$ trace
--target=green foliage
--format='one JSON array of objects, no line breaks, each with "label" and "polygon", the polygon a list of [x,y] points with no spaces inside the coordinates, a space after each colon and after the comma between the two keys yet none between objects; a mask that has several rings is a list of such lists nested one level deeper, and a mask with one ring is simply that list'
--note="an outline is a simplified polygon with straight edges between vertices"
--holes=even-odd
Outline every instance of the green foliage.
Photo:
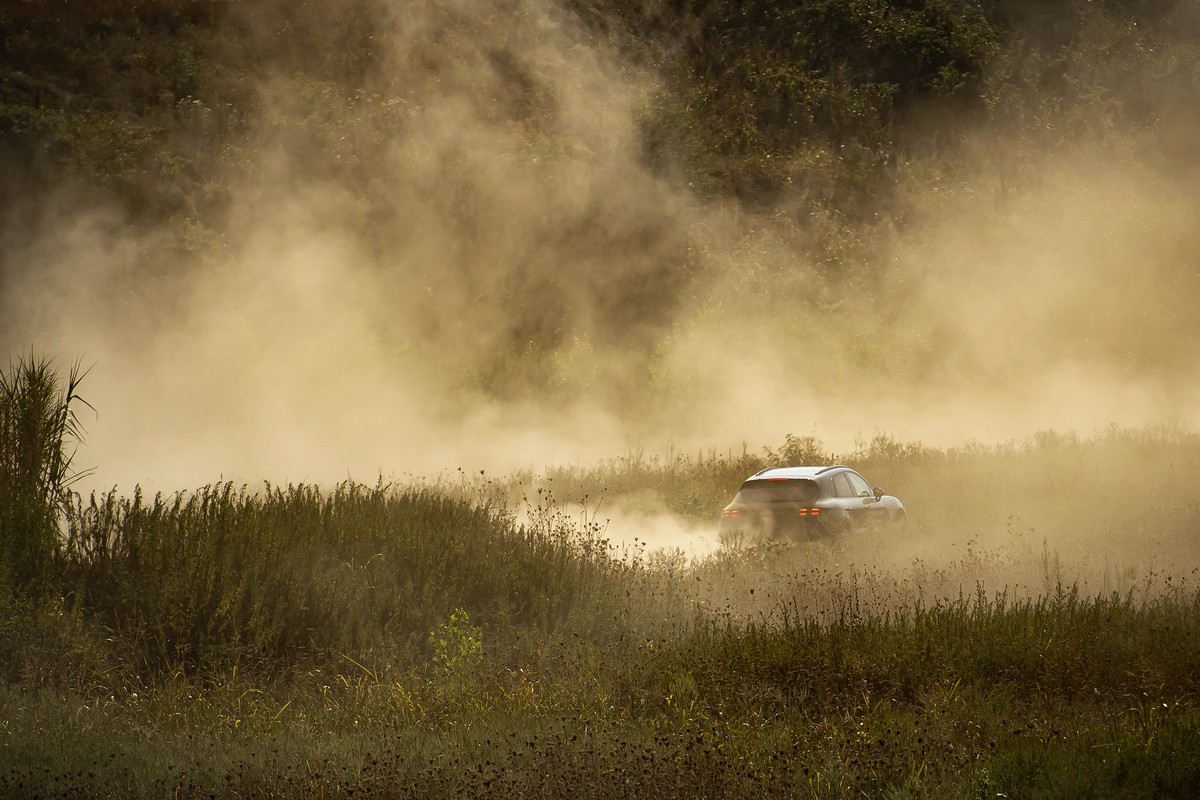
[{"label": "green foliage", "polygon": [[[899,163],[929,148],[952,149],[961,132],[991,126],[1003,131],[1015,126],[1029,136],[1077,136],[1083,123],[1153,123],[1152,111],[1195,93],[1195,49],[1188,39],[1198,21],[1177,3],[1093,3],[1076,0],[1037,4],[1014,0],[786,0],[713,0],[649,4],[624,0],[572,0],[566,4],[591,26],[622,42],[630,57],[649,62],[666,78],[665,88],[645,109],[647,156],[666,170],[682,169],[698,189],[737,195],[753,207],[773,203],[784,193],[801,192],[809,211],[832,207],[855,216],[878,207],[867,202],[894,182]],[[294,86],[323,85],[346,97],[368,98],[389,80],[379,70],[389,11],[375,0],[251,8],[208,2],[93,3],[71,9],[6,0],[0,3],[0,86],[0,125],[11,164],[27,164],[43,180],[59,171],[107,186],[140,215],[182,214],[217,224],[237,158],[261,118],[260,82],[265,68]],[[341,148],[358,134],[349,124],[330,139]],[[360,141],[347,162],[374,161]],[[1131,81],[1145,88],[1134,97],[1124,90]]]},{"label": "green foliage", "polygon": [[[0,791],[11,794],[24,785],[47,797],[106,794],[137,797],[234,793],[266,797],[317,797],[339,792],[371,797],[539,794],[552,797],[642,796],[647,787],[667,797],[840,796],[877,793],[927,797],[995,796],[1065,797],[1085,786],[1092,796],[1177,796],[1197,778],[1193,754],[1200,724],[1195,705],[1197,600],[1165,601],[1138,608],[1119,598],[1087,600],[1066,595],[1029,604],[982,599],[885,620],[870,614],[826,626],[792,618],[775,627],[702,625],[672,641],[617,650],[551,678],[546,668],[556,658],[578,654],[580,644],[557,644],[519,668],[490,669],[480,662],[469,691],[453,691],[464,676],[439,669],[425,677],[363,668],[352,678],[310,669],[275,683],[254,672],[162,673],[148,679],[121,672],[50,692],[0,684],[0,711],[12,732],[54,731],[52,736],[16,735],[0,752]],[[446,624],[469,633],[473,625],[452,613]],[[606,699],[597,705],[585,701],[593,691]]]},{"label": "green foliage", "polygon": [[448,673],[464,673],[477,668],[483,662],[483,629],[471,623],[469,613],[464,609],[456,608],[451,613],[448,619],[429,633],[429,644],[433,651],[433,661],[436,666]]},{"label": "green foliage", "polygon": [[[1097,135],[1140,142],[1147,153],[1163,148],[1179,157],[1191,152],[1179,136],[1197,96],[1196,68],[1200,55],[1195,43],[1200,17],[1184,3],[993,0],[826,0],[665,2],[650,5],[622,0],[573,0],[595,26],[608,29],[615,14],[629,33],[628,51],[647,55],[665,76],[665,88],[647,108],[643,122],[649,159],[665,169],[685,174],[692,188],[714,195],[736,195],[749,208],[788,214],[817,240],[810,260],[817,262],[841,240],[886,215],[902,225],[910,210],[894,203],[893,190],[931,168],[950,176],[975,166],[964,146],[982,136],[1035,143],[1042,151]],[[855,253],[850,271],[868,274],[880,255]],[[833,218],[850,223],[823,230],[813,221]]]},{"label": "green foliage", "polygon": [[76,393],[83,376],[77,365],[71,369],[64,387],[50,360],[23,356],[5,372],[0,372],[0,585],[9,584],[20,590],[42,591],[49,588],[60,552],[59,521],[68,502],[69,485],[82,476],[73,469],[74,445],[82,439],[82,429],[75,411],[77,404],[86,402]]},{"label": "green foliage", "polygon": [[[399,665],[420,662],[435,644],[427,634],[450,616],[452,625],[469,622],[450,613],[455,608],[474,607],[489,626],[502,631],[526,625],[546,632],[565,622],[592,597],[597,582],[610,567],[602,550],[580,550],[572,532],[551,520],[538,527],[518,527],[499,512],[424,490],[342,484],[328,493],[309,486],[270,487],[256,494],[224,483],[168,498],[120,497],[114,492],[78,503],[72,513],[68,544],[76,589],[115,629],[128,633],[137,644],[136,659],[150,667],[210,668],[236,664],[282,665],[301,654],[333,662],[339,653],[368,654]],[[471,627],[453,628],[452,653],[440,652],[458,665],[471,657]]]},{"label": "green foliage", "polygon": [[[716,0],[646,3],[617,0],[564,0],[565,6],[652,77],[649,85],[615,68],[617,81],[651,87],[637,102],[646,189],[614,174],[614,188],[648,198],[686,193],[722,202],[734,197],[753,215],[744,230],[775,254],[709,252],[712,237],[667,201],[634,208],[599,183],[591,201],[524,216],[535,248],[492,251],[498,231],[489,210],[509,202],[496,183],[459,157],[429,160],[405,144],[436,129],[422,120],[432,102],[463,102],[509,156],[495,163],[533,180],[554,183],[581,150],[555,80],[532,67],[539,61],[492,40],[487,17],[430,2],[406,12],[378,0],[315,3],[105,2],[72,6],[0,0],[0,169],[0,219],[19,254],[57,215],[44,197],[67,184],[80,207],[95,208],[96,192],[141,244],[119,276],[138,297],[166,290],[206,262],[239,252],[240,222],[226,217],[233,203],[278,208],[273,195],[338,198],[320,213],[385,276],[413,238],[413,202],[429,212],[463,249],[461,280],[429,281],[437,297],[410,324],[432,334],[414,338],[392,325],[388,351],[438,359],[464,397],[575,401],[580,395],[637,417],[612,361],[628,374],[668,370],[663,343],[710,289],[728,301],[721,320],[737,320],[740,302],[811,332],[810,309],[834,323],[835,381],[866,375],[904,380],[938,371],[943,333],[917,321],[868,313],[846,324],[845,308],[883,299],[905,319],[912,299],[933,302],[906,272],[925,260],[901,243],[926,221],[941,226],[947,196],[957,201],[1036,185],[1046,165],[1088,143],[1102,162],[1106,153],[1167,169],[1196,161],[1195,111],[1200,82],[1197,14],[1181,3],[990,0]],[[482,336],[436,312],[459,284],[479,286],[472,302],[502,304],[504,322]],[[1142,370],[1164,358],[1149,343],[1133,348],[1118,326],[1107,326],[1115,356]],[[419,17],[435,44],[396,54]],[[1102,312],[1077,292],[1076,323],[1095,328]],[[451,64],[475,77],[456,88],[434,75]],[[667,380],[647,393],[679,393]]]},{"label": "green foliage", "polygon": [[[698,7],[672,3],[657,19],[655,34],[671,38],[683,18],[687,35],[675,61],[671,95],[681,98],[677,106],[668,98],[648,120],[647,135],[653,153],[688,164],[693,178],[718,191],[732,190],[751,205],[773,202],[784,189],[806,191],[816,202],[850,210],[887,180],[898,147],[897,127],[917,110],[970,111],[979,106],[979,89],[989,58],[1000,48],[1004,33],[992,25],[976,3],[943,1],[915,4],[854,0],[794,0],[790,2],[710,2]],[[813,167],[815,152],[828,152],[838,164],[829,178]],[[619,14],[638,16],[639,5],[614,2]],[[702,177],[716,173],[724,178],[717,184]]]},{"label": "green foliage", "polygon": [[98,626],[93,615],[86,609],[64,597],[37,597],[0,595],[0,684],[44,687],[50,690],[72,691],[106,684],[106,679],[120,663],[104,629]]},{"label": "green foliage", "polygon": [[1036,691],[1050,696],[1104,698],[1115,701],[1138,695],[1152,683],[1156,698],[1183,698],[1195,692],[1200,656],[1190,645],[1200,640],[1200,627],[1193,618],[1200,607],[1200,595],[1157,601],[1140,609],[1128,595],[1082,599],[1076,591],[1061,590],[1053,596],[1015,602],[1003,594],[990,599],[981,594],[954,602],[882,615],[862,613],[861,598],[854,592],[830,624],[784,612],[776,620],[737,628],[714,620],[678,644],[670,656],[677,669],[689,669],[700,688],[700,703],[712,713],[753,703],[765,713],[833,712],[868,696],[872,703],[911,703],[943,686],[982,693]]},{"label": "green foliage", "polygon": [[1002,742],[989,767],[990,783],[1000,792],[1007,790],[1008,796],[1035,798],[1107,797],[1138,798],[1188,797],[1200,783],[1200,768],[1194,756],[1200,746],[1200,722],[1193,716],[1177,714],[1169,704],[1162,703],[1163,719],[1153,725],[1153,730],[1129,730],[1115,724],[1110,731],[1095,730],[1084,736],[1063,736],[1046,738],[1018,737]]}]

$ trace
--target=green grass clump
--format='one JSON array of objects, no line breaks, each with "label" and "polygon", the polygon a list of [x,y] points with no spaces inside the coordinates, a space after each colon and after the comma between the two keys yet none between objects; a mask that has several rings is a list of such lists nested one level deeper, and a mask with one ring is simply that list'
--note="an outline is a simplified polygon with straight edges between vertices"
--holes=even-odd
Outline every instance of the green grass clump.
[{"label": "green grass clump", "polygon": [[0,371],[0,592],[7,588],[38,593],[51,583],[60,558],[59,523],[69,499],[69,485],[79,477],[72,469],[73,447],[83,436],[74,408],[83,401],[76,392],[83,377],[77,367],[71,368],[65,387],[49,359],[38,359],[32,355],[20,358],[7,372]]},{"label": "green grass clump", "polygon": [[136,660],[151,669],[182,667],[190,669],[244,663],[284,664],[301,655],[328,660],[343,654],[407,664],[425,658],[430,648],[430,632],[463,608],[492,634],[491,655],[507,659],[498,644],[515,628],[554,631],[589,601],[610,565],[605,552],[566,529],[547,525],[517,526],[505,513],[424,490],[344,483],[327,492],[311,486],[267,487],[256,493],[225,483],[165,498],[121,497],[112,491],[73,508],[67,547],[72,558],[70,582],[78,603],[99,610],[106,624],[137,645]]}]

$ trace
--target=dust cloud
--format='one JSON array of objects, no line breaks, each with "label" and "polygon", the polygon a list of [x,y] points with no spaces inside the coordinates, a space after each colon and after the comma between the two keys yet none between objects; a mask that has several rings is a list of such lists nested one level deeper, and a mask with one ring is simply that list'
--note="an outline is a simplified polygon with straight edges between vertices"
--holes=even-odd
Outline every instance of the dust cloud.
[{"label": "dust cloud", "polygon": [[[903,171],[875,217],[846,225],[844,263],[857,258],[870,278],[855,280],[824,263],[810,243],[822,221],[799,212],[757,213],[702,195],[644,158],[639,122],[664,82],[548,0],[483,4],[463,1],[381,5],[370,22],[375,52],[354,93],[266,62],[258,91],[261,120],[216,178],[236,186],[218,229],[192,230],[184,220],[152,231],[99,201],[81,201],[64,188],[20,215],[23,231],[7,230],[0,335],[12,357],[30,349],[94,365],[82,392],[97,410],[80,464],[97,466],[87,485],[179,490],[220,479],[327,482],[466,468],[498,472],[611,457],[635,447],[734,448],[780,442],[786,433],[815,434],[836,450],[878,431],[943,447],[969,439],[1000,441],[1045,429],[1092,431],[1113,423],[1133,426],[1169,420],[1195,425],[1200,391],[1200,321],[1193,309],[1200,273],[1200,178],[1166,154],[1146,154],[1100,130],[1086,140],[1048,149],[985,129],[967,135],[966,157],[949,164],[933,155]],[[280,11],[257,3],[238,23],[268,42]],[[642,510],[640,526],[669,544],[678,534],[656,512]]]}]

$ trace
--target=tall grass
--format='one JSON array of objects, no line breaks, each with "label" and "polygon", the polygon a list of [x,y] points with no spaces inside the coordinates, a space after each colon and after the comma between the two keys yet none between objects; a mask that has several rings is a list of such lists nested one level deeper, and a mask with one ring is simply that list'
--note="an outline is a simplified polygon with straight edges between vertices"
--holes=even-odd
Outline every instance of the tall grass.
[{"label": "tall grass", "polygon": [[868,700],[872,703],[919,703],[924,695],[951,686],[985,692],[1010,691],[1018,695],[1098,700],[1118,705],[1147,691],[1168,702],[1192,697],[1200,686],[1200,592],[1141,603],[1131,595],[1086,598],[1064,586],[1052,596],[1015,601],[1002,593],[989,597],[982,591],[951,603],[880,612],[849,603],[835,621],[827,624],[783,610],[773,619],[741,625],[710,619],[672,649],[660,689],[666,695],[668,677],[685,670],[694,686],[692,701],[709,712],[753,707],[772,713],[831,711]]},{"label": "tall grass", "polygon": [[781,445],[756,451],[647,454],[641,452],[595,465],[567,465],[549,469],[546,479],[575,497],[602,498],[607,505],[649,494],[664,508],[692,523],[714,522],[741,482],[752,473],[769,466],[842,463],[859,469],[870,482],[901,498],[916,529],[906,540],[917,546],[930,534],[964,543],[976,539],[991,545],[1020,536],[1040,546],[1046,537],[1054,544],[1098,542],[1129,555],[1146,547],[1163,554],[1165,546],[1197,555],[1191,534],[1199,520],[1195,501],[1179,488],[1189,485],[1200,472],[1200,436],[1175,425],[1138,429],[1107,428],[1088,435],[1042,432],[1021,440],[990,444],[971,442],[944,450],[880,435],[859,443],[848,452],[835,452],[811,437],[788,436]]},{"label": "tall grass", "polygon": [[[878,438],[841,457],[811,439],[792,437],[760,453],[635,455],[604,464],[439,485],[237,486],[225,483],[149,498],[139,491],[68,498],[76,375],[56,391],[50,365],[38,361],[26,370],[64,430],[52,469],[14,474],[61,476],[43,494],[4,494],[3,520],[17,519],[21,497],[38,497],[46,510],[45,573],[0,603],[0,797],[638,797],[951,797],[1188,796],[1200,780],[1194,753],[1200,742],[1200,595],[1193,575],[1195,504],[1156,485],[1183,486],[1200,471],[1198,438],[1180,430],[1104,431],[1089,438],[1044,434],[1019,443],[942,451]],[[911,527],[814,545],[727,543],[708,558],[643,558],[618,547],[598,508],[652,497],[685,518],[711,519],[745,475],[771,463],[849,461],[910,502]],[[1179,558],[1106,587],[1069,578],[1080,557],[1115,531]],[[1024,525],[1012,526],[1014,498],[1051,540],[1026,549]],[[989,549],[984,531],[1019,539],[1017,549]],[[1085,550],[1056,550],[1079,535]],[[934,561],[936,547],[956,554]]]},{"label": "tall grass", "polygon": [[1195,701],[1198,622],[1196,597],[1140,605],[1122,597],[1090,600],[1068,592],[1029,603],[982,597],[887,618],[863,614],[828,626],[794,618],[772,625],[703,624],[670,640],[651,640],[550,676],[541,668],[573,650],[532,654],[523,666],[497,670],[485,663],[464,690],[448,694],[449,674],[333,676],[319,670],[271,684],[250,673],[162,674],[152,684],[73,690],[66,695],[0,686],[0,713],[15,733],[0,748],[0,792],[55,797],[415,797],[464,796],[681,797],[977,797],[1188,796],[1200,776],[1194,756],[1200,730]]},{"label": "tall grass", "polygon": [[82,429],[75,409],[86,402],[78,394],[78,387],[85,374],[76,363],[70,370],[64,386],[50,359],[29,355],[0,373],[0,582],[21,591],[40,592],[52,581],[55,566],[62,554],[58,527],[69,501],[69,486],[82,475],[73,470],[74,446],[82,440]]},{"label": "tall grass", "polygon": [[128,641],[138,643],[137,660],[152,669],[285,664],[298,657],[337,661],[343,655],[405,666],[428,658],[430,632],[461,608],[493,634],[485,644],[494,658],[510,659],[499,643],[514,641],[514,630],[528,628],[544,634],[564,625],[595,600],[612,571],[620,568],[604,549],[551,517],[520,527],[499,510],[449,498],[432,491],[346,483],[326,491],[312,486],[266,487],[256,492],[225,483],[167,497],[121,497],[114,492],[78,501],[72,512],[68,546],[77,595]]}]

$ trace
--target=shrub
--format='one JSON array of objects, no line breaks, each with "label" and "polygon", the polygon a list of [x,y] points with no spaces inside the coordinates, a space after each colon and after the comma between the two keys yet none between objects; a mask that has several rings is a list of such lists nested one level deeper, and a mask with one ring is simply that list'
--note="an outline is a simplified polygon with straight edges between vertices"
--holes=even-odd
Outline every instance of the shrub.
[{"label": "shrub", "polygon": [[468,612],[461,608],[456,608],[445,622],[441,623],[429,636],[429,643],[433,650],[433,660],[436,665],[447,673],[455,673],[475,668],[483,662],[483,633],[481,628],[472,624]]}]

